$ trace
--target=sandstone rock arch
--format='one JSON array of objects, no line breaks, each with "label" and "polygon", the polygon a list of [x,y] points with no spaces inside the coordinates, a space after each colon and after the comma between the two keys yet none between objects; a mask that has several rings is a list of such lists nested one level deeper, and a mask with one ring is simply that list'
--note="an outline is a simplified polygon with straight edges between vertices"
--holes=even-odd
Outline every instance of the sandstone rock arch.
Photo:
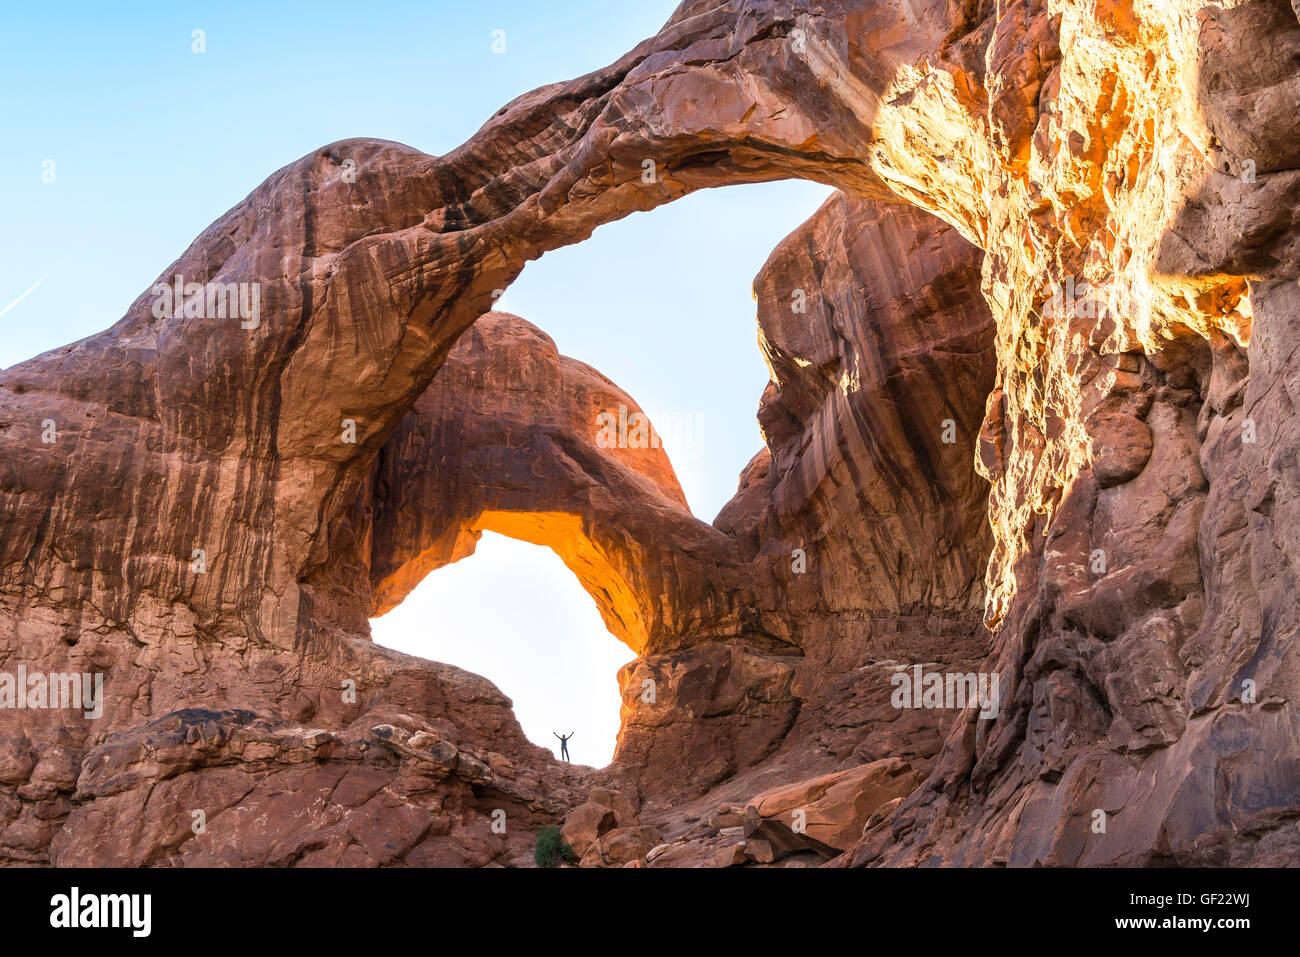
[{"label": "sandstone rock arch", "polygon": [[637,654],[704,629],[703,579],[709,579],[719,610],[747,605],[735,542],[692,515],[663,447],[602,447],[598,420],[606,414],[644,415],[635,400],[589,366],[559,354],[549,337],[520,318],[492,312],[478,320],[447,357],[433,385],[415,404],[383,448],[359,498],[331,544],[331,567],[312,581],[312,587],[341,597],[332,604],[344,629],[365,634],[365,620],[394,608],[431,570],[468,556],[482,531],[494,531],[555,550],[596,602],[611,633]]},{"label": "sandstone rock arch", "polygon": [[[147,292],[112,329],[0,373],[0,617],[7,660],[108,672],[113,690],[100,725],[35,711],[7,723],[3,849],[11,860],[152,863],[170,860],[369,863],[500,860],[510,852],[481,833],[475,808],[485,788],[541,820],[576,800],[575,785],[522,742],[504,699],[470,675],[384,653],[346,632],[355,613],[336,588],[374,575],[344,555],[372,469],[459,339],[529,260],[606,222],[708,186],[800,175],[840,187],[852,203],[905,201],[949,223],[928,256],[869,269],[889,305],[844,324],[843,300],[803,330],[763,323],[776,380],[762,411],[770,441],[715,529],[734,542],[753,602],[698,604],[692,578],[665,620],[612,596],[609,611],[645,641],[639,667],[663,676],[668,708],[627,713],[621,759],[632,781],[653,793],[668,763],[708,755],[686,787],[706,791],[810,754],[825,765],[872,757],[904,717],[877,709],[881,669],[902,657],[976,666],[989,649],[978,618],[997,628],[986,667],[1004,675],[1007,705],[992,723],[968,713],[925,731],[945,740],[912,750],[933,767],[925,783],[866,835],[852,863],[974,862],[1059,864],[1284,862],[1296,859],[1295,617],[1297,304],[1295,110],[1300,27],[1285,0],[1084,3],[688,0],[661,32],[607,69],[519,97],[460,149],[438,158],[378,140],[336,143],[277,173],[199,238],[161,279],[262,283],[263,321],[251,331],[194,316],[156,317]],[[1136,289],[1136,315],[1049,314],[1047,287],[1069,276]],[[271,825],[257,840],[192,842],[180,811],[201,783],[230,822],[258,811]],[[939,375],[898,342],[918,311],[952,339]],[[792,537],[809,536],[836,559],[818,579],[781,579],[778,568]],[[982,315],[968,298],[975,269],[990,309],[996,362],[951,389],[980,353]],[[302,822],[281,795],[313,785],[325,796],[319,819]],[[873,227],[898,249],[923,226],[894,211]],[[937,447],[930,415],[944,405],[969,447]],[[376,815],[410,825],[399,842],[368,841]],[[992,488],[986,506],[967,468],[934,464],[975,459]],[[112,833],[123,814],[138,823],[128,849]],[[863,277],[831,275],[827,303]],[[1113,822],[1104,838],[1089,828],[1098,809]],[[982,250],[961,259],[956,232]],[[1100,578],[1083,557],[1109,556]],[[886,519],[905,513],[903,543]],[[62,438],[40,442],[46,420]]]}]

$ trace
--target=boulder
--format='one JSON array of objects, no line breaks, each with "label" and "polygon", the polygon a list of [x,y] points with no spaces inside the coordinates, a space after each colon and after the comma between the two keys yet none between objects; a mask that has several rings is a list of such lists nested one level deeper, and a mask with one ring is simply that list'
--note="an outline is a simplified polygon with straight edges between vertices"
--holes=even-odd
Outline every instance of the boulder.
[{"label": "boulder", "polygon": [[625,828],[616,828],[606,833],[595,842],[582,857],[580,866],[585,868],[622,866],[633,861],[644,861],[649,853],[663,843],[663,835],[657,828],[640,826]]},{"label": "boulder", "polygon": [[924,777],[902,759],[886,759],[844,771],[817,777],[767,791],[752,798],[746,809],[745,837],[768,841],[774,853],[780,856],[803,849],[813,849],[828,859],[853,846],[862,836],[866,824],[882,806],[901,799],[915,790]]},{"label": "boulder", "polygon": [[618,827],[615,813],[607,807],[593,803],[587,803],[576,808],[568,815],[561,830],[564,839],[569,843],[580,859],[603,836]]}]

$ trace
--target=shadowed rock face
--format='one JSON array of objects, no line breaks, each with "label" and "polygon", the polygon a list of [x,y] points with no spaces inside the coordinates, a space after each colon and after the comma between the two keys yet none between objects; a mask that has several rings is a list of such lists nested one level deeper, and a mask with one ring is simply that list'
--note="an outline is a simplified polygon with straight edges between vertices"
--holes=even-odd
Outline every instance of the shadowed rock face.
[{"label": "shadowed rock face", "polygon": [[[504,697],[482,679],[370,645],[364,624],[490,527],[554,547],[594,595],[612,631],[642,656],[623,672],[623,727],[616,763],[599,778],[641,798],[643,821],[675,845],[650,861],[743,863],[801,851],[758,818],[745,818],[754,853],[738,858],[685,825],[771,793],[844,793],[842,772],[880,761],[892,785],[817,808],[842,846],[848,821],[868,828],[839,864],[1292,863],[1300,856],[1296,643],[1300,226],[1299,21],[1287,1],[911,0],[686,2],[661,31],[611,67],[516,99],[461,148],[440,158],[377,140],[336,143],[277,173],[204,233],[159,282],[257,284],[259,311],[242,323],[197,309],[163,312],[152,288],[108,331],[0,372],[0,668],[105,674],[103,716],[42,709],[0,712],[0,851],[8,860],[61,863],[515,863],[526,858],[528,831],[583,803],[595,778],[526,743]],[[632,400],[518,319],[484,313],[527,262],[610,221],[706,187],[798,176],[843,190],[777,250],[755,283],[761,341],[774,379],[759,409],[767,444],[712,527],[690,517],[662,453],[600,448],[593,411]],[[892,676],[912,667],[999,677],[997,715],[892,707]],[[641,847],[640,827],[600,836],[602,849]],[[509,838],[490,831],[491,809],[509,810]]]},{"label": "shadowed rock face", "polygon": [[[948,714],[891,708],[891,676],[902,663],[967,672],[977,668],[988,648],[978,583],[990,546],[986,513],[987,486],[971,469],[970,458],[995,366],[992,319],[978,289],[978,251],[940,220],[906,206],[858,200],[836,195],[775,251],[754,283],[761,344],[774,374],[758,414],[769,443],[743,474],[740,491],[714,523],[734,537],[776,625],[770,631],[788,641],[796,658],[769,665],[753,697],[770,703],[772,686],[786,679],[800,710],[759,776],[793,778],[895,755],[928,769]],[[710,785],[753,762],[711,741],[711,765],[700,746],[678,745],[667,718],[641,707],[624,720],[623,742],[643,740],[651,757],[680,746],[683,766],[701,769],[697,786]],[[633,664],[624,677],[626,689],[668,670],[651,658]],[[746,798],[743,778],[728,785],[727,800]],[[688,709],[707,714],[703,701]]]}]

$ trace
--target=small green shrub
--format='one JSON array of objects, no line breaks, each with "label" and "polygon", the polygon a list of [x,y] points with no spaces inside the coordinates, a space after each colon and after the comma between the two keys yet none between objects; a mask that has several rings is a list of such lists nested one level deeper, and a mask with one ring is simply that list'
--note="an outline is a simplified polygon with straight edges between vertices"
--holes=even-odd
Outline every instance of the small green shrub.
[{"label": "small green shrub", "polygon": [[534,856],[536,864],[542,868],[551,868],[557,866],[561,862],[576,863],[578,859],[573,847],[565,841],[558,827],[552,826],[546,826],[539,831],[537,837]]}]

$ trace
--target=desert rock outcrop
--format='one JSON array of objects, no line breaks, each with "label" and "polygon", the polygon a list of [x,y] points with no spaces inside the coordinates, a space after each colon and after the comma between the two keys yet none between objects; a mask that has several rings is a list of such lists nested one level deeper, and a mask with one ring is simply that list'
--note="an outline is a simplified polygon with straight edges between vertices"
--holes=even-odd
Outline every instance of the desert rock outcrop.
[{"label": "desert rock outcrop", "polygon": [[[867,813],[866,832],[837,864],[1293,864],[1300,856],[1300,736],[1296,726],[1300,292],[1300,20],[1287,0],[686,1],[660,33],[608,68],[519,97],[459,149],[439,158],[378,140],[338,142],[278,172],[206,231],[108,331],[0,372],[0,668],[105,675],[102,715],[34,708],[0,714],[0,854],[13,863],[521,863],[534,826],[560,821],[601,786],[625,794],[639,820],[595,835],[591,865],[776,864],[779,839],[707,822],[776,789],[898,761],[926,777]],[[815,178],[842,191],[776,251],[755,283],[760,340],[773,374],[759,411],[767,442],[713,526],[689,516],[666,456],[600,448],[593,412],[631,399],[520,320],[488,312],[526,263],[613,220],[707,187],[788,177]],[[623,672],[623,729],[615,765],[599,773],[561,767],[523,738],[506,699],[484,679],[373,647],[364,623],[491,528],[555,547],[596,599],[613,633],[641,656]],[[996,707],[898,707],[892,692],[911,672],[999,680]],[[243,283],[257,308],[210,315],[213,295]],[[517,823],[504,836],[489,827],[495,810]]]}]

